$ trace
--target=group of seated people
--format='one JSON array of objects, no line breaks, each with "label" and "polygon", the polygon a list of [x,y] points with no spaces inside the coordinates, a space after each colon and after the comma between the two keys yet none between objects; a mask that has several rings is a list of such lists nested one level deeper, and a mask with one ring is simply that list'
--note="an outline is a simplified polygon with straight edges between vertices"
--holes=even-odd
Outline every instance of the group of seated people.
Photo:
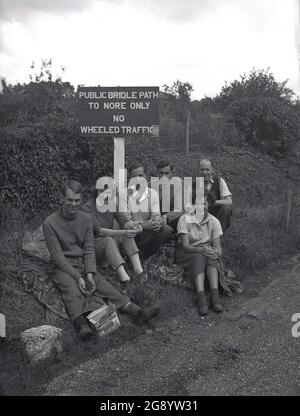
[{"label": "group of seated people", "polygon": [[[222,313],[223,309],[220,301],[218,286],[219,261],[222,253],[220,238],[230,226],[232,198],[224,179],[214,176],[211,161],[204,159],[199,162],[199,177],[204,179],[203,198],[198,202],[195,183],[192,189],[191,203],[180,211],[175,206],[175,187],[170,186],[170,201],[168,210],[164,211],[162,186],[159,192],[149,186],[144,165],[138,164],[132,166],[129,172],[130,182],[125,194],[121,198],[117,198],[118,191],[111,178],[100,178],[91,191],[90,199],[81,205],[83,188],[80,183],[74,180],[67,181],[64,186],[62,207],[44,220],[43,230],[47,246],[55,267],[53,276],[54,282],[60,291],[67,311],[81,340],[88,340],[94,333],[92,325],[87,318],[88,314],[110,301],[120,312],[126,313],[139,322],[147,321],[159,314],[159,308],[155,306],[143,308],[131,301],[127,294],[126,288],[131,283],[131,278],[125,268],[125,261],[120,252],[124,252],[131,263],[135,281],[142,281],[147,277],[142,265],[144,260],[158,252],[159,248],[177,235],[176,263],[184,268],[186,275],[191,281],[196,291],[198,312],[202,317],[208,313],[208,307],[204,289],[205,276],[207,276],[210,287],[210,303],[213,311]],[[119,290],[108,282],[105,277],[97,271],[97,265],[107,261],[115,271],[119,281],[125,290]],[[173,165],[168,161],[160,161],[157,166],[159,178],[165,177],[172,181],[173,175]],[[120,209],[124,201],[126,209]],[[106,185],[110,180],[111,186]]]}]

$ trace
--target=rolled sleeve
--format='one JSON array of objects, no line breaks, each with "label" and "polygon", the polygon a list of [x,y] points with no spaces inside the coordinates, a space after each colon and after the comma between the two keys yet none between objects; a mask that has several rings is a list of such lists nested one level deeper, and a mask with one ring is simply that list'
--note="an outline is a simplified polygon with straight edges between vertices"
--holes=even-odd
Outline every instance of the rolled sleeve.
[{"label": "rolled sleeve", "polygon": [[177,227],[177,233],[180,234],[188,234],[188,230],[186,222],[184,217],[181,217],[178,222]]},{"label": "rolled sleeve", "polygon": [[225,199],[227,197],[231,197],[232,195],[228,188],[228,187],[224,179],[222,178],[220,178],[220,197],[221,199]]},{"label": "rolled sleeve", "polygon": [[216,218],[214,217],[212,221],[211,239],[213,240],[223,235],[222,227],[221,226],[220,221]]}]

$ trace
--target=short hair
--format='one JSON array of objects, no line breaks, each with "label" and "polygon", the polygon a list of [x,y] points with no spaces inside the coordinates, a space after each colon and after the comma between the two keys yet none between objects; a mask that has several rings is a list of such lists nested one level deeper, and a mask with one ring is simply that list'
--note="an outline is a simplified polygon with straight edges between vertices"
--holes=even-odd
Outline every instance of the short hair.
[{"label": "short hair", "polygon": [[83,190],[83,188],[79,181],[73,180],[68,180],[66,181],[65,181],[63,189],[63,195],[65,196],[68,188],[69,189],[72,190],[74,193],[81,194]]},{"label": "short hair", "polygon": [[137,169],[141,167],[143,168],[145,173],[146,173],[146,166],[144,162],[140,162],[136,161],[138,162],[133,162],[129,167],[129,173],[131,174],[133,170]]},{"label": "short hair", "polygon": [[173,171],[174,166],[170,161],[166,160],[160,160],[157,164],[157,170],[167,166],[170,166],[171,171]]},{"label": "short hair", "polygon": [[198,169],[200,167],[200,163],[204,161],[207,162],[209,162],[212,168],[213,166],[213,165],[211,161],[212,160],[206,159],[205,158],[200,160],[199,159],[198,165]]}]

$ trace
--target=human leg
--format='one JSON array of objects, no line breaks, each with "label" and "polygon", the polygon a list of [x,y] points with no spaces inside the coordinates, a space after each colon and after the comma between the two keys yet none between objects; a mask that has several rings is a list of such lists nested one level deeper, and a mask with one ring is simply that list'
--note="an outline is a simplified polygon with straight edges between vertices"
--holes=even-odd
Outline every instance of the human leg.
[{"label": "human leg", "polygon": [[127,304],[128,303],[130,303],[130,299],[115,288],[109,283],[103,275],[97,272],[94,276],[95,286],[96,284],[96,289],[94,295],[93,294],[94,299],[97,299],[97,297],[107,300],[114,304],[116,308],[120,308]]},{"label": "human leg", "polygon": [[129,297],[123,294],[116,289],[106,280],[105,276],[101,275],[100,273],[96,273],[94,277],[96,288],[95,295],[94,293],[93,297],[97,295],[104,299],[109,301],[114,304],[116,308],[125,313],[140,321],[147,321],[157,315],[159,311],[159,308],[155,306],[151,308],[142,308],[131,301]]},{"label": "human leg", "polygon": [[195,284],[197,299],[197,306],[198,312],[200,316],[204,316],[208,314],[208,309],[204,288],[205,273],[203,272],[199,274],[198,274],[195,279]]},{"label": "human leg", "polygon": [[79,288],[78,284],[73,277],[62,271],[57,268],[54,272],[54,282],[60,291],[67,311],[73,324],[76,331],[80,340],[85,341],[89,339],[93,334],[89,324],[85,316],[89,311],[89,309],[86,304],[86,300]]},{"label": "human leg", "polygon": [[132,302],[131,302],[124,306],[120,309],[122,312],[126,313],[136,320],[141,322],[145,322],[158,315],[159,311],[159,307],[155,306],[148,308],[142,308],[136,304]]},{"label": "human leg", "polygon": [[149,257],[157,252],[163,243],[171,239],[172,234],[174,230],[169,226],[164,224],[159,232],[154,231],[150,230],[145,230],[141,233],[136,236],[135,238],[137,246],[142,253],[145,257]]},{"label": "human leg", "polygon": [[141,274],[143,272],[143,268],[141,264],[139,253],[139,249],[138,249],[134,238],[124,238],[120,239],[120,244],[122,244],[124,251],[129,258],[133,268],[134,273],[136,276]]},{"label": "human leg", "polygon": [[217,312],[218,313],[223,311],[223,308],[221,304],[219,295],[218,286],[218,271],[215,266],[208,265],[207,268],[207,274],[210,286],[211,298],[211,304],[213,311]]},{"label": "human leg", "polygon": [[189,278],[194,287],[196,292],[197,306],[198,312],[200,316],[204,316],[208,313],[208,309],[204,289],[205,271],[206,265],[206,257],[198,253],[185,253],[180,247],[176,252],[176,263],[184,268],[185,272]]},{"label": "human leg", "polygon": [[117,241],[111,237],[102,237],[95,240],[95,246],[96,262],[100,264],[103,260],[107,259],[112,268],[116,271],[117,274],[120,279],[120,281],[125,282],[130,281],[130,278],[126,271],[124,267],[125,262],[123,258],[120,253]]}]

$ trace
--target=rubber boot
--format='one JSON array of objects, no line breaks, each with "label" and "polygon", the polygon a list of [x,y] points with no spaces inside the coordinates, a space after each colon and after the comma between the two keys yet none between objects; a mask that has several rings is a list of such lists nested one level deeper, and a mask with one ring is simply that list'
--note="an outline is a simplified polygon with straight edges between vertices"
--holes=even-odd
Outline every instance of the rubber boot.
[{"label": "rubber boot", "polygon": [[204,316],[208,314],[208,308],[206,298],[204,291],[202,292],[198,292],[197,295],[197,306],[198,312],[200,316]]},{"label": "rubber boot", "polygon": [[223,308],[220,301],[219,293],[218,289],[211,289],[211,307],[214,312],[218,313],[223,312]]},{"label": "rubber boot", "polygon": [[73,324],[76,331],[80,340],[82,341],[86,341],[92,337],[94,333],[93,332],[86,318],[82,315],[81,315],[74,319]]}]

